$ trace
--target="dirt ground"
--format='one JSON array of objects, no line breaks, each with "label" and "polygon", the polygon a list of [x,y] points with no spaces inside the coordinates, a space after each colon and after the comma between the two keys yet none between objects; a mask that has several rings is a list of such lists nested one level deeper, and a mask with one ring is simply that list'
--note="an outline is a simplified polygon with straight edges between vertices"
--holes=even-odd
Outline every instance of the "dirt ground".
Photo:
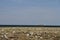
[{"label": "dirt ground", "polygon": [[58,27],[59,28],[55,27],[0,27],[0,40],[60,40],[60,28]]}]

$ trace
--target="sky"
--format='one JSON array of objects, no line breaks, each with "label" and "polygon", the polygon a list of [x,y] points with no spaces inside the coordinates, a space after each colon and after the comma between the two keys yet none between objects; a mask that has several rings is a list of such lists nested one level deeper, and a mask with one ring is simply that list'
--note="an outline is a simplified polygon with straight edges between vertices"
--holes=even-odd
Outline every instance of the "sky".
[{"label": "sky", "polygon": [[60,0],[0,0],[0,24],[5,25],[60,25]]}]

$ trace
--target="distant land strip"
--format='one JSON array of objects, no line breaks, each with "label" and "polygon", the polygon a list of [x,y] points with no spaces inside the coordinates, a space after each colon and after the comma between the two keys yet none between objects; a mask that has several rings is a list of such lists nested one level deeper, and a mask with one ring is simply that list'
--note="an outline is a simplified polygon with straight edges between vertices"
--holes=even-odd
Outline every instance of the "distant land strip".
[{"label": "distant land strip", "polygon": [[0,27],[60,27],[60,25],[0,25]]}]

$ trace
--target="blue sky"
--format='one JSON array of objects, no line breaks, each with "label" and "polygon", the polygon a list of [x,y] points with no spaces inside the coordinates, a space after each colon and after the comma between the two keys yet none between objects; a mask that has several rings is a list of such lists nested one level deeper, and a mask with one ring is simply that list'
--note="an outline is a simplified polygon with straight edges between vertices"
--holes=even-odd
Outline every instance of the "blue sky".
[{"label": "blue sky", "polygon": [[60,0],[0,0],[0,24],[11,24],[9,25],[13,24],[16,25],[14,24],[23,25],[35,25],[39,24],[37,25],[41,24],[52,25],[60,25]]}]

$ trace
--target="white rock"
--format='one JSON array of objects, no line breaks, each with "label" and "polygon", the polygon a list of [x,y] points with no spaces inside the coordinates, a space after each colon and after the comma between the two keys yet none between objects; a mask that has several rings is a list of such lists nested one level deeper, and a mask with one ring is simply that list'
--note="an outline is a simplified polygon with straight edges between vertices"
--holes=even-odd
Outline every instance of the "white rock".
[{"label": "white rock", "polygon": [[3,31],[4,31],[4,29],[0,30]]},{"label": "white rock", "polygon": [[29,36],[29,34],[26,35]]},{"label": "white rock", "polygon": [[59,32],[55,32],[53,33],[57,33]]},{"label": "white rock", "polygon": [[6,34],[8,34],[7,32]]},{"label": "white rock", "polygon": [[43,37],[39,37],[42,39],[43,39]]},{"label": "white rock", "polygon": [[4,37],[8,39],[7,35],[3,35],[6,36]]},{"label": "white rock", "polygon": [[31,35],[33,35],[33,32],[30,32]]},{"label": "white rock", "polygon": [[50,35],[47,36],[50,37]]},{"label": "white rock", "polygon": [[38,37],[36,36],[35,36],[36,38]]},{"label": "white rock", "polygon": [[11,32],[14,33],[15,33],[15,31]]},{"label": "white rock", "polygon": [[13,40],[15,39],[10,39]]}]

